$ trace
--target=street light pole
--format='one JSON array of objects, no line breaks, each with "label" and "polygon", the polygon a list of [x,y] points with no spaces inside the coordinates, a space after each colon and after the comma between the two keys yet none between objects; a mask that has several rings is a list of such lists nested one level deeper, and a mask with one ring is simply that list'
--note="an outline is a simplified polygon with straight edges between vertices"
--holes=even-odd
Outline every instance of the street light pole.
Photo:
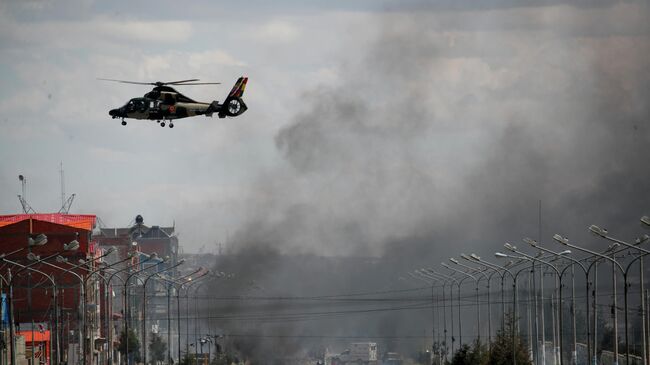
[{"label": "street light pole", "polygon": [[[457,287],[460,288],[460,284],[458,280],[450,276],[442,274],[430,269],[421,269],[421,272],[430,276],[434,278],[441,278],[445,280],[449,280],[451,282],[450,289],[450,305],[451,331],[451,352],[453,357],[454,351],[454,346],[455,342],[454,331],[453,296],[453,284],[456,284]],[[459,322],[459,338],[461,337],[460,332],[462,328],[461,324]],[[460,304],[460,295],[457,300]],[[458,308],[460,312],[460,305]],[[459,314],[459,320],[461,318]]]},{"label": "street light pole", "polygon": [[[135,276],[145,271],[155,267],[167,261],[169,259],[164,257],[164,259],[154,264],[147,267],[144,267],[128,274],[124,283],[123,295],[124,303],[124,319],[125,345],[126,351],[127,365],[130,365],[131,361],[129,350],[129,333],[130,311],[130,305],[128,291],[128,285],[131,277]],[[157,257],[157,253],[152,253],[149,257],[149,259],[153,259]]]},{"label": "street light pole", "polygon": [[[31,265],[22,265],[16,262],[11,261],[3,257],[3,260],[12,265],[20,267],[22,269],[17,270],[16,274],[24,270],[32,271],[40,274],[46,277],[52,284],[52,300],[54,303],[54,323],[58,326],[59,322],[58,315],[58,308],[56,296],[56,284],[53,278],[49,275],[39,270],[30,267]],[[9,312],[11,320],[10,327],[11,353],[12,364],[17,364],[15,345],[15,324],[13,320],[13,310],[14,306],[12,302],[13,298],[12,296],[13,292],[13,280],[10,269],[8,270],[10,295],[9,302]],[[57,347],[57,353],[56,358],[57,364],[60,363],[60,352]],[[34,340],[32,337],[32,351],[33,349],[33,344]],[[56,339],[58,346],[58,335]],[[52,346],[50,342],[50,351]],[[52,332],[52,328],[50,328],[51,334]]]},{"label": "street light pole", "polygon": [[143,314],[142,319],[143,317],[142,323],[143,345],[143,360],[146,365],[147,362],[147,355],[146,348],[147,350],[146,336],[147,332],[146,325],[146,286],[149,280],[150,279],[164,272],[172,270],[183,264],[185,261],[183,258],[174,265],[152,274],[146,277],[143,283],[143,298],[142,302],[143,306],[142,312]]},{"label": "street light pole", "polygon": [[[9,302],[10,306],[9,317],[11,323],[10,326],[10,349],[12,361],[12,365],[16,363],[15,355],[15,327],[13,313],[13,278],[9,278]],[[31,267],[39,263],[38,261],[25,265],[21,265],[15,262],[8,260],[5,256],[0,258],[0,260],[7,262],[13,265],[21,267],[22,268],[14,273],[16,275],[20,272],[26,270],[30,270]],[[69,243],[63,245],[63,250],[66,251],[73,251],[79,248],[79,244],[75,239]],[[41,260],[47,260],[55,257],[61,254],[64,251],[60,251]],[[40,260],[40,257],[30,252],[27,258]],[[59,339],[56,335],[57,347],[57,357],[60,357],[58,346]],[[57,332],[59,323],[58,320],[54,322],[57,327]],[[29,242],[29,247],[33,246],[30,240]],[[47,238],[43,241],[47,243]],[[55,308],[57,308],[55,303]]]},{"label": "street light pole", "polygon": [[[618,267],[623,276],[625,289],[625,301],[627,304],[627,277],[625,269],[612,257],[581,247],[569,243],[569,240],[557,234],[554,234],[553,239],[564,245],[593,255],[598,256],[611,262],[614,267]],[[613,307],[614,329],[614,365],[619,365],[618,342],[618,330],[617,301],[616,276],[614,271],[612,276],[613,288]],[[627,323],[625,323],[626,331],[627,333]],[[594,354],[596,353],[596,349],[594,347]]]},{"label": "street light pole", "polygon": [[83,278],[78,274],[74,272],[69,269],[65,269],[61,267],[55,265],[42,260],[39,262],[56,269],[61,270],[65,273],[69,273],[74,276],[79,280],[79,307],[77,311],[78,325],[81,327],[78,329],[79,347],[79,359],[82,360],[82,364],[86,365],[86,353],[84,344],[86,336],[85,327],[84,317],[85,309],[85,294],[83,282]]},{"label": "street light pole", "polygon": [[[650,239],[648,235],[636,239],[636,245],[633,245],[621,240],[608,236],[608,231],[595,225],[591,225],[589,229],[591,232],[600,237],[615,243],[643,252],[644,254],[637,258],[642,259],[646,254],[650,254],[649,250],[641,249],[638,245]],[[628,288],[626,284],[624,289],[625,311],[624,315],[625,325],[626,356],[626,363],[630,364],[630,347],[628,335],[629,330],[628,321],[627,296]],[[641,303],[643,303],[643,272],[641,272]],[[643,217],[640,221],[644,224]],[[645,351],[645,344],[644,346],[644,353]],[[642,261],[641,266],[642,268]]]},{"label": "street light pole", "polygon": [[[111,303],[108,300],[108,287],[106,277],[100,274],[101,271],[105,271],[112,268],[114,266],[122,263],[131,259],[131,256],[124,259],[113,263],[93,270],[86,268],[82,266],[77,266],[83,270],[88,271],[88,274],[84,277],[83,282],[84,287],[88,287],[88,282],[95,274],[103,281],[104,285],[104,290],[105,304],[106,308],[103,308],[105,313],[105,321],[108,325],[109,319],[108,317],[109,313],[109,307]],[[109,335],[108,331],[109,327],[107,325],[105,334],[107,339],[106,344],[108,351],[108,343]],[[115,251],[114,249],[109,249],[106,255],[103,255],[98,258],[100,258],[109,254]],[[85,317],[88,313],[84,313],[84,323],[88,323]],[[91,336],[91,344],[94,339],[94,333]],[[107,363],[110,359],[107,353]]]},{"label": "street light pole", "polygon": [[[408,271],[408,275],[417,280],[420,280],[431,286],[432,315],[432,354],[436,353],[435,343],[436,341],[436,330],[435,319],[437,308],[435,304],[435,300],[434,291],[435,284],[440,281],[436,279],[426,279],[422,277],[419,277]],[[438,357],[440,363],[442,359],[441,351],[437,351],[439,352]],[[440,348],[440,342],[438,337],[438,345]]]},{"label": "street light pole", "polygon": [[[477,321],[478,337],[477,335],[478,342],[480,345],[481,335],[481,327],[480,312],[479,289],[479,285],[478,278],[472,275],[461,270],[456,269],[451,267],[445,263],[441,263],[442,266],[452,271],[457,272],[470,278],[475,281],[475,293],[477,312]],[[462,339],[460,344],[462,347]]]},{"label": "street light pole", "polygon": [[210,273],[209,269],[208,271],[192,280],[192,282],[187,285],[185,289],[186,289],[186,293],[185,297],[186,301],[186,355],[189,357],[190,350],[189,352],[189,339],[190,335],[189,326],[190,321],[189,314],[189,292],[191,287],[196,284],[202,284],[201,280],[207,278]]},{"label": "street light pole", "polygon": [[462,267],[464,267],[483,276],[486,281],[487,304],[488,330],[488,351],[491,347],[491,340],[492,328],[491,324],[492,320],[491,315],[490,288],[490,282],[492,274],[490,275],[485,274],[486,268],[478,269],[461,263],[455,258],[448,259],[453,263]]},{"label": "street light pole", "polygon": [[[108,353],[109,351],[108,360],[109,365],[113,365],[113,361],[112,356],[113,356],[112,329],[112,301],[110,306],[107,305],[107,310],[106,317],[108,318],[107,323],[108,326],[107,331]],[[155,257],[152,255],[146,259],[141,262],[137,263],[131,263],[127,264],[124,268],[117,270],[111,274],[106,282],[106,287],[110,290],[105,290],[105,302],[109,304],[109,295],[108,291],[111,290],[111,282],[113,278],[120,273],[130,269],[137,264],[141,264],[150,260]],[[132,260],[133,256],[131,256],[122,261]],[[120,278],[124,283],[125,281]],[[87,276],[90,277],[91,275]]]},{"label": "street light pole", "polygon": [[[452,282],[447,279],[442,279],[438,277],[433,276],[420,270],[416,270],[415,273],[430,280],[438,281],[442,281],[443,305],[443,320],[444,318],[443,326],[444,340],[443,345],[445,361],[448,359],[447,335],[448,333],[447,326],[447,322],[446,309],[447,305],[445,288],[449,281],[450,291],[450,295],[453,295],[453,289]],[[454,335],[453,329],[454,327],[453,304],[452,300],[450,296],[450,302],[449,306],[450,310],[450,318],[451,330],[452,346],[454,341],[453,339]]]},{"label": "street light pole", "polygon": [[[508,243],[503,246],[513,252],[520,254],[525,259],[542,263],[552,268],[555,272],[557,276],[556,285],[556,291],[558,291],[558,302],[556,310],[559,323],[558,329],[559,345],[555,350],[556,358],[559,356],[559,363],[563,365],[562,347],[563,349],[562,338],[562,312],[561,308],[562,302],[562,275],[555,265],[520,251],[518,251],[516,247]],[[563,255],[571,254],[569,250],[559,253]],[[521,258],[502,254],[502,257]],[[554,328],[557,327],[554,320]],[[559,287],[558,284],[558,279],[559,281]],[[497,253],[498,257],[499,253]]]},{"label": "street light pole", "polygon": [[[511,277],[513,281],[513,320],[511,332],[512,340],[512,356],[513,364],[516,365],[516,336],[515,332],[517,317],[517,309],[516,305],[517,301],[517,281],[516,277],[510,270],[505,267],[500,266],[486,261],[482,259],[476,254],[471,254],[469,257],[474,260],[482,263],[495,269],[503,270],[502,279],[502,284],[505,277],[505,273],[508,273]],[[503,295],[503,288],[502,290],[502,303],[504,303]],[[504,325],[503,329],[505,330],[505,317],[503,320]]]},{"label": "street light pole", "polygon": [[[159,279],[166,281],[172,285],[176,289],[177,307],[177,342],[178,350],[177,348],[178,361],[181,362],[181,349],[180,340],[181,336],[180,331],[180,289],[183,284],[182,280],[192,280],[192,276],[204,270],[200,268],[191,273],[175,279],[169,279],[159,275]],[[170,310],[171,302],[171,297],[168,290],[168,348],[171,348],[171,314]],[[171,352],[169,352],[169,361],[171,364]]]},{"label": "street light pole", "polygon": [[[577,364],[577,349],[575,303],[575,275],[574,268],[576,264],[582,269],[585,275],[585,288],[587,327],[587,355],[589,359],[591,355],[590,327],[591,327],[590,319],[591,321],[589,305],[589,271],[580,260],[576,260],[568,255],[561,255],[565,252],[558,253],[540,246],[535,240],[528,238],[523,238],[524,242],[528,243],[533,247],[545,252],[549,253],[558,257],[562,257],[572,262],[571,266],[572,278],[572,313],[573,341],[573,350],[572,359],[573,365]],[[562,276],[567,268],[565,267],[562,271]]]},{"label": "street light pole", "polygon": [[[69,273],[74,276],[79,280],[79,299],[78,324],[81,328],[78,331],[80,359],[84,365],[87,365],[87,352],[85,346],[85,339],[87,338],[85,317],[86,309],[85,282],[83,277],[71,270],[79,268],[89,263],[97,261],[108,255],[114,251],[114,248],[110,248],[103,254],[87,262],[85,261],[78,265],[73,265],[68,269],[52,264],[44,260],[37,260],[41,263],[56,269],[61,270],[65,273]],[[67,260],[61,256],[56,257],[57,262],[67,263]]]}]

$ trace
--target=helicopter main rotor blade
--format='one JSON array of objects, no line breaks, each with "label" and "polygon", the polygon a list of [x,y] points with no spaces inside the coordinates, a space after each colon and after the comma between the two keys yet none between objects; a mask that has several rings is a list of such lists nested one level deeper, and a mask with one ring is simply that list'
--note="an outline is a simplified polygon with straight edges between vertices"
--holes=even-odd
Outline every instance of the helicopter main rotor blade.
[{"label": "helicopter main rotor blade", "polygon": [[144,85],[155,85],[155,83],[140,82],[130,81],[121,80],[111,79],[98,78],[98,80],[106,81],[110,81],[114,82],[131,84]]},{"label": "helicopter main rotor blade", "polygon": [[183,83],[190,82],[199,81],[199,79],[190,79],[186,80],[175,81],[167,82],[163,82],[163,84],[170,85]]},{"label": "helicopter main rotor blade", "polygon": [[219,82],[206,82],[204,83],[192,83],[174,84],[175,85],[181,86],[188,85],[215,85],[222,84]]}]

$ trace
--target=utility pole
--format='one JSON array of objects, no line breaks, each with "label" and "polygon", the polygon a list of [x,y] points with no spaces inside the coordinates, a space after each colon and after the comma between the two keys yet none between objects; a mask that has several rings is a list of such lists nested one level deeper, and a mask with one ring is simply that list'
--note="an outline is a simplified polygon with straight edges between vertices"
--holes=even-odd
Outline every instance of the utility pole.
[{"label": "utility pole", "polygon": [[61,196],[61,207],[58,213],[68,214],[70,210],[72,204],[76,195],[74,193],[66,199],[64,174],[63,165],[61,161],[60,166],[60,171],[59,169],[60,174]]},{"label": "utility pole", "polygon": [[33,209],[28,203],[26,199],[26,190],[27,180],[25,176],[21,174],[21,175],[18,176],[19,180],[21,183],[22,191],[22,195],[18,195],[18,197],[23,209],[24,214],[34,214],[36,213]]}]

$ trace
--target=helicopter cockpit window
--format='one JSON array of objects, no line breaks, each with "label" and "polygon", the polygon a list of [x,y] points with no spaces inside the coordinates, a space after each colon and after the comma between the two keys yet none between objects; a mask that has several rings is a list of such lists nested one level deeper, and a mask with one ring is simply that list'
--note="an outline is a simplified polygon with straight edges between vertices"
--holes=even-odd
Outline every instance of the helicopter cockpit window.
[{"label": "helicopter cockpit window", "polygon": [[147,104],[142,100],[135,100],[133,101],[134,105],[134,110],[139,111],[145,111],[147,108]]}]

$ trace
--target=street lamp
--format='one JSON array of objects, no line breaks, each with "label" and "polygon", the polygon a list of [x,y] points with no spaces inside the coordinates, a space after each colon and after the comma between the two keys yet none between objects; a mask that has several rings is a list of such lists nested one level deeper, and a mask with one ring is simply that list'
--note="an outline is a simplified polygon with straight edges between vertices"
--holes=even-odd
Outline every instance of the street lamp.
[{"label": "street lamp", "polygon": [[181,258],[175,265],[165,268],[146,277],[143,283],[143,298],[142,302],[143,306],[142,315],[143,321],[142,319],[142,323],[143,345],[142,343],[143,351],[143,360],[146,365],[147,362],[147,352],[146,354],[147,349],[146,336],[147,332],[146,323],[146,286],[149,280],[150,279],[155,277],[164,272],[172,270],[178,267],[183,264],[184,264],[185,260]]},{"label": "street lamp", "polygon": [[590,333],[591,323],[589,300],[589,269],[579,260],[570,257],[571,251],[567,250],[558,253],[543,247],[537,243],[537,241],[530,238],[524,238],[523,241],[540,250],[559,257],[561,256],[573,263],[562,270],[561,275],[563,275],[569,266],[571,267],[572,277],[572,317],[573,339],[573,351],[572,358],[573,364],[577,364],[577,350],[576,325],[575,302],[575,278],[574,265],[577,264],[583,271],[585,275],[585,293],[587,325],[586,337],[587,341],[587,353],[589,358],[591,355],[591,348]]},{"label": "street lamp", "polygon": [[[457,272],[461,274],[474,280],[475,282],[475,292],[477,311],[477,324],[478,334],[477,338],[479,344],[481,339],[480,307],[479,294],[479,278],[475,276],[458,269],[450,267],[450,266],[443,262],[441,265],[446,268],[454,272]],[[460,345],[462,347],[462,336],[459,336],[461,340]],[[460,305],[460,298],[459,303]],[[460,314],[460,307],[459,312]]]},{"label": "street lamp", "polygon": [[[190,321],[189,314],[189,292],[191,287],[196,284],[202,284],[204,278],[209,277],[210,271],[208,270],[201,275],[200,275],[195,278],[185,287],[186,293],[185,297],[186,307],[186,356],[190,357],[189,356],[190,351],[189,350],[189,325]],[[196,320],[195,322],[195,328],[196,326]]]},{"label": "street lamp", "polygon": [[[410,272],[407,273],[411,278],[422,281],[431,286],[432,315],[432,354],[437,354],[438,356],[439,362],[442,362],[442,358],[443,354],[442,349],[442,344],[440,341],[440,332],[436,325],[435,319],[436,314],[440,320],[439,307],[440,306],[436,306],[435,294],[434,287],[435,289],[435,284],[440,282],[440,280],[431,278],[427,278],[416,275]],[[436,349],[436,329],[438,329],[437,334],[438,349]],[[446,318],[445,320],[445,337],[446,335]],[[443,299],[444,297],[444,281],[443,283]]]},{"label": "street lamp", "polygon": [[[9,286],[9,297],[8,304],[9,302],[10,326],[10,353],[12,364],[17,364],[16,355],[15,323],[13,319],[13,312],[14,306],[12,302],[13,300],[13,278],[11,275],[11,270],[8,268]],[[16,271],[16,275],[20,272],[26,270],[32,271],[40,274],[46,277],[52,284],[53,289],[52,296],[52,300],[54,303],[54,320],[52,321],[58,327],[59,322],[58,317],[58,308],[56,296],[56,284],[53,278],[49,275],[39,270],[32,268],[33,265],[23,265],[13,261],[3,258],[4,261],[12,265],[20,267],[20,269]],[[58,349],[58,336],[56,337],[57,345],[57,349],[56,358],[57,364],[60,363],[60,357],[61,353]],[[34,351],[33,347],[34,345],[34,339],[32,335],[32,354]],[[50,342],[50,351],[52,346]]]},{"label": "street lamp", "polygon": [[[424,269],[426,271],[441,277],[450,279],[457,285],[457,290],[458,324],[459,346],[459,350],[462,346],[462,326],[461,303],[461,286],[465,278],[459,280],[454,277],[450,275],[443,274],[435,271],[429,268],[430,269]],[[452,339],[452,355],[453,353],[453,337]],[[450,295],[450,299],[451,297],[453,301],[453,295]]]},{"label": "street lamp", "polygon": [[[516,365],[516,337],[515,332],[517,313],[517,285],[516,276],[506,267],[491,263],[486,261],[482,259],[476,254],[473,253],[469,255],[469,259],[472,260],[483,263],[483,264],[496,270],[502,270],[503,273],[500,272],[502,284],[502,307],[505,314],[505,310],[504,289],[503,291],[505,277],[505,273],[508,273],[511,277],[513,281],[513,320],[511,332],[512,342],[512,356],[513,364]],[[502,323],[502,327],[505,332],[505,315],[503,316]],[[465,256],[462,253],[461,257]]]},{"label": "street lamp", "polygon": [[47,242],[47,237],[45,234],[41,233],[39,234],[38,234],[34,237],[29,237],[28,240],[28,245],[29,247],[42,246],[46,244]]},{"label": "street lamp", "polygon": [[[80,321],[80,328],[78,332],[79,344],[79,351],[80,359],[83,359],[83,364],[86,364],[85,338],[86,338],[85,316],[86,308],[86,300],[84,284],[84,279],[78,274],[71,270],[73,270],[86,264],[85,260],[82,264],[76,265],[68,269],[52,264],[44,260],[37,259],[35,263],[39,263],[44,264],[58,270],[62,270],[64,273],[68,273],[76,277],[79,281],[79,308],[77,314],[78,318]],[[75,240],[68,244],[64,244],[64,249],[69,250],[67,251],[79,249],[79,243]],[[106,253],[90,261],[92,262],[97,261],[114,251],[110,248]],[[56,262],[66,262],[65,258],[61,256],[56,256]]]},{"label": "street lamp", "polygon": [[650,228],[650,217],[648,216],[642,216],[640,219],[641,223],[646,226],[649,226]]},{"label": "street lamp", "polygon": [[[607,240],[626,247],[633,248],[639,251],[643,252],[643,254],[634,259],[633,262],[639,259],[641,268],[640,284],[641,288],[641,303],[644,302],[643,294],[644,288],[643,279],[644,275],[643,268],[643,256],[650,254],[649,250],[641,249],[638,245],[650,239],[650,236],[645,235],[635,240],[635,246],[626,242],[609,236],[608,231],[595,225],[590,225],[589,230],[596,235]],[[625,297],[625,305],[626,309],[624,314],[625,326],[626,356],[626,362],[629,363],[630,351],[628,337],[628,324],[627,301],[627,296],[628,286],[626,285],[624,289]],[[644,362],[647,358],[645,339],[643,348],[644,354]],[[645,224],[644,220],[645,216],[641,218],[641,222]],[[626,270],[626,275],[629,268],[630,268],[631,262]]]},{"label": "street lamp", "polygon": [[[124,281],[123,295],[124,311],[124,330],[126,338],[125,348],[126,350],[125,354],[127,361],[127,365],[131,364],[131,358],[130,356],[128,343],[130,315],[131,313],[130,308],[130,304],[128,292],[129,292],[128,287],[129,282],[132,277],[166,262],[169,259],[166,257],[160,261],[159,261],[152,265],[147,266],[140,269],[133,272],[129,273]],[[157,253],[152,253],[149,257],[149,259],[142,262],[143,263],[157,258]]]},{"label": "street lamp", "polygon": [[[107,308],[106,316],[108,328],[106,333],[107,337],[109,358],[107,363],[112,364],[113,349],[112,336],[112,331],[113,327],[112,322],[112,314],[108,311],[112,308]],[[127,264],[124,268],[117,270],[111,274],[107,280],[105,280],[107,289],[110,288],[110,284],[113,278],[120,273],[126,271],[130,269],[135,265],[142,264],[156,258],[158,256],[153,253],[144,260],[134,263]],[[105,302],[108,303],[109,299],[109,295],[108,290],[105,290]],[[131,260],[133,256],[129,255],[124,261]],[[122,280],[123,284],[126,281]],[[126,308],[122,309],[126,311]]]},{"label": "street lamp", "polygon": [[[193,272],[175,279],[166,278],[161,275],[157,275],[158,278],[168,283],[167,288],[168,306],[167,310],[168,318],[168,362],[171,363],[172,362],[171,355],[171,298],[170,289],[173,284],[173,288],[176,290],[177,306],[177,316],[178,348],[177,352],[178,356],[178,361],[181,362],[180,337],[180,287],[184,284],[182,281],[187,279],[190,280],[192,276],[204,270],[200,268]],[[176,287],[177,284],[179,288]]]},{"label": "street lamp", "polygon": [[[522,255],[522,257],[517,257],[501,254],[504,257],[508,257],[520,259],[526,259],[524,260],[539,262],[552,268],[556,274],[555,289],[558,293],[558,302],[556,306],[557,316],[558,322],[553,324],[557,331],[559,339],[554,352],[556,357],[556,363],[559,356],[559,363],[563,364],[562,349],[563,346],[562,341],[562,311],[561,307],[562,303],[562,275],[555,265],[538,258],[517,250],[517,247],[505,242],[504,247],[512,252]],[[559,254],[562,255],[566,255],[572,252],[569,250],[565,250]],[[541,348],[544,349],[544,344]]]},{"label": "street lamp", "polygon": [[449,261],[455,264],[477,273],[483,276],[486,280],[487,305],[488,319],[488,351],[491,347],[491,333],[492,335],[491,326],[491,313],[490,292],[490,281],[492,276],[496,271],[489,275],[485,274],[486,268],[478,269],[480,268],[474,268],[470,266],[460,263],[457,259],[453,258],[449,258]]},{"label": "street lamp", "polygon": [[[13,278],[10,278],[9,280],[9,297],[8,301],[9,303],[10,337],[11,357],[14,364],[15,362],[15,326],[13,312],[14,305],[13,304]],[[0,259],[13,265],[22,267],[13,274],[16,275],[22,271],[29,269],[40,262],[36,261],[26,265],[21,265],[7,259],[7,254],[0,256]],[[44,234],[40,234],[33,238],[28,238],[28,247],[41,246],[47,242],[47,238]],[[30,252],[26,257],[31,260],[40,260],[40,257]],[[64,251],[72,251],[78,248],[71,245],[64,244]],[[58,256],[62,251],[46,257],[42,260],[46,260]],[[58,336],[56,337],[57,343],[57,357],[61,357],[58,351]],[[9,253],[9,255],[23,250],[21,249]],[[58,319],[57,317],[56,325],[58,326]],[[9,270],[9,276],[11,277],[11,273]]]},{"label": "street lamp", "polygon": [[436,282],[442,282],[443,304],[443,328],[444,340],[442,344],[443,346],[445,361],[448,357],[447,336],[448,333],[447,328],[447,322],[446,309],[447,305],[445,289],[448,282],[450,289],[450,302],[449,306],[450,310],[450,320],[451,328],[452,346],[454,341],[454,334],[453,330],[454,326],[453,303],[453,284],[451,280],[447,279],[443,279],[439,277],[433,276],[428,273],[422,272],[422,268],[418,270],[415,270],[415,273],[423,277]]},{"label": "street lamp", "polygon": [[[431,277],[442,279],[450,281],[450,304],[451,332],[451,352],[453,357],[454,351],[454,346],[455,342],[454,331],[453,298],[453,283],[458,287],[458,307],[459,321],[461,320],[460,311],[460,282],[454,277],[439,273],[431,269],[420,269],[421,273],[429,275]],[[459,323],[459,341],[462,337],[461,333],[462,327],[460,321]]]},{"label": "street lamp", "polygon": [[[555,234],[552,238],[561,244],[605,259],[611,262],[613,266],[618,268],[621,272],[623,276],[625,289],[625,303],[627,304],[627,273],[625,269],[612,257],[607,256],[569,243],[569,239],[558,234]],[[613,289],[613,303],[614,333],[614,364],[618,365],[619,361],[618,348],[618,330],[617,301],[617,293],[616,276],[614,271],[612,275]],[[627,320],[624,327],[627,334]],[[595,233],[597,231],[590,228],[590,230]],[[596,352],[596,348],[594,348],[594,357]],[[625,310],[627,313],[627,305],[626,306]],[[627,355],[629,357],[629,351]]]}]

